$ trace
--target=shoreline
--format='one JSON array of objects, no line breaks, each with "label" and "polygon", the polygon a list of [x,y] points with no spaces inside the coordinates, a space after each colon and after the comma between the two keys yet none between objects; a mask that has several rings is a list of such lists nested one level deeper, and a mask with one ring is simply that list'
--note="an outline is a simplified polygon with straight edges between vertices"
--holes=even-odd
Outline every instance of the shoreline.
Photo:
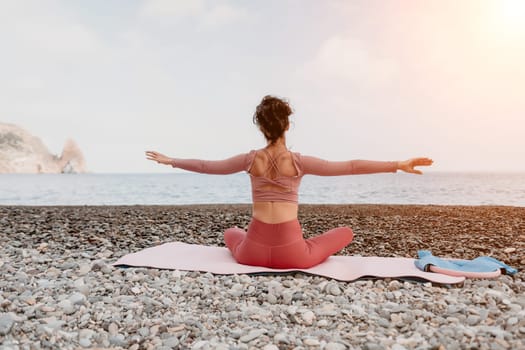
[{"label": "shoreline", "polygon": [[[163,207],[201,207],[224,206],[240,207],[251,206],[251,202],[247,203],[204,203],[182,204],[105,204],[95,205],[89,204],[77,205],[59,204],[41,205],[19,204],[0,204],[0,207],[6,208],[11,207],[82,207]],[[393,203],[300,203],[298,208],[316,206],[320,207],[331,206],[339,206],[343,207],[356,206],[368,207],[373,206],[412,207],[490,207],[497,208],[501,207],[520,208],[525,208],[521,206],[494,204],[481,204],[477,205],[465,204],[415,204]]]},{"label": "shoreline", "polygon": [[[22,205],[0,204],[0,209],[19,208],[102,208],[162,208],[185,209],[214,209],[218,208],[239,209],[251,209],[252,203],[209,203],[187,204],[125,204],[77,205]],[[345,208],[349,209],[354,208],[361,209],[386,208],[396,208],[400,209],[407,208],[456,208],[463,209],[468,208],[477,209],[501,209],[520,210],[525,209],[525,207],[509,205],[498,205],[486,204],[477,205],[437,204],[413,204],[361,203],[349,203],[345,204],[335,203],[325,203],[321,204],[313,203],[301,203],[299,206],[299,213],[303,207],[307,209],[313,207],[326,208],[324,207]]]},{"label": "shoreline", "polygon": [[222,231],[233,226],[245,227],[250,222],[251,204],[203,204],[199,205],[119,206],[0,206],[0,341],[7,349],[52,348],[74,349],[84,347],[146,349],[277,349],[420,349],[473,347],[486,350],[496,343],[503,349],[517,349],[525,346],[525,227],[525,211],[522,207],[490,206],[395,205],[358,204],[350,205],[300,205],[298,215],[306,238],[341,225],[352,227],[355,240],[338,254],[414,257],[418,249],[430,249],[434,255],[469,259],[484,255],[492,256],[519,270],[515,276],[502,276],[493,280],[466,280],[462,288],[449,289],[426,284],[387,279],[340,282],[321,277],[302,274],[260,276],[238,275],[219,276],[205,273],[137,268],[119,269],[110,264],[125,254],[170,241],[223,246]]},{"label": "shoreline", "polygon": [[[252,203],[250,202],[242,203],[201,203],[179,204],[44,204],[40,205],[28,204],[4,204],[0,203],[0,208],[14,208],[19,207],[23,208],[56,207],[73,207],[77,208],[94,207],[175,207],[211,207],[215,206],[222,207],[243,207],[247,206],[251,207]],[[502,208],[525,209],[525,206],[501,204],[439,204],[425,203],[417,204],[395,203],[300,203],[298,208],[305,207],[310,207],[314,206],[319,207],[348,207],[353,206],[370,207],[374,206],[385,207],[456,207],[460,208],[469,207],[478,208],[476,207],[487,208]]]}]

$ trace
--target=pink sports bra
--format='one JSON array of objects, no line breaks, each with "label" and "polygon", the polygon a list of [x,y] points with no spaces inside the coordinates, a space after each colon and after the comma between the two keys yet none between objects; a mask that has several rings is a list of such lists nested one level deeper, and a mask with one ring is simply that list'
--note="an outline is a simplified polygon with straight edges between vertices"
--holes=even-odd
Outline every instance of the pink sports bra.
[{"label": "pink sports bra", "polygon": [[[250,172],[257,150],[252,151],[223,160],[212,161],[196,159],[184,159],[172,158],[171,165],[175,168],[179,168],[190,171],[209,174],[231,174],[243,171],[249,172],[252,187],[252,202],[289,202],[298,203],[298,191],[302,177],[307,174],[323,176],[333,176],[357,174],[365,174],[397,171],[397,161],[377,161],[361,160],[339,161],[329,161],[310,156],[304,156],[299,153],[291,152],[292,160],[297,171],[297,176],[280,176],[276,161],[266,152],[270,165],[266,173],[274,168],[276,175],[273,179],[265,176],[254,176]],[[269,185],[281,186],[283,190],[273,190],[263,189]]]},{"label": "pink sports bra", "polygon": [[[291,153],[292,157],[292,161],[297,172],[297,176],[284,176],[280,174],[276,160],[281,155],[277,155],[274,159],[266,149],[261,150],[265,153],[270,165],[262,176],[256,176],[249,172],[252,188],[252,198],[253,202],[289,202],[298,203],[298,191],[302,177],[302,173],[298,165],[297,157],[297,153]],[[272,178],[266,176],[271,170],[275,171],[276,176]],[[269,184],[281,189],[270,190],[266,188]],[[251,169],[251,163],[249,170]]]}]

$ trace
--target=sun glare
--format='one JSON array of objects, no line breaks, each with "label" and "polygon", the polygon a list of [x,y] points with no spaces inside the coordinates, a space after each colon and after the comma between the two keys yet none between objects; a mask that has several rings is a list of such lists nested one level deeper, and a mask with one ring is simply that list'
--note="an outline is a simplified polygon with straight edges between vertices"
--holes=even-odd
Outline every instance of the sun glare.
[{"label": "sun glare", "polygon": [[498,1],[482,2],[478,3],[482,10],[478,29],[485,40],[502,45],[506,45],[523,47],[525,40],[525,0],[496,0]]},{"label": "sun glare", "polygon": [[517,35],[523,35],[525,32],[525,0],[503,0],[496,2],[500,7],[500,13],[502,25],[506,30],[506,34]]}]

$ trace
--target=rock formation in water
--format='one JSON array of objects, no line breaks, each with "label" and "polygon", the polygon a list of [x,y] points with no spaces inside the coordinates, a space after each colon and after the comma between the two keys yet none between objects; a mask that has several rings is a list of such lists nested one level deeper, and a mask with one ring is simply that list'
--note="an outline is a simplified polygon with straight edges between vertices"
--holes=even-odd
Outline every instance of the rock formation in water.
[{"label": "rock formation in water", "polygon": [[81,173],[86,172],[85,161],[82,153],[76,144],[73,140],[67,140],[63,149],[62,155],[58,156],[51,154],[47,148],[39,138],[32,135],[23,129],[13,124],[0,123],[0,173]]}]

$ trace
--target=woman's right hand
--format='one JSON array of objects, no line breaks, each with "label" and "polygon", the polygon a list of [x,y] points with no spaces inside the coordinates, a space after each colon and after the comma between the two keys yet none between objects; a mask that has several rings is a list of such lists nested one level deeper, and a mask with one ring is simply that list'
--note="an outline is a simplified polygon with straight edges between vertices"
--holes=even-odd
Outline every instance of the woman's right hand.
[{"label": "woman's right hand", "polygon": [[156,161],[157,163],[162,164],[170,165],[172,163],[172,159],[171,158],[164,155],[155,151],[147,151],[145,152],[148,160]]},{"label": "woman's right hand", "polygon": [[420,175],[423,173],[419,170],[413,168],[416,166],[429,166],[433,164],[433,160],[428,158],[414,158],[403,161],[398,161],[398,169],[408,173],[418,174]]}]

